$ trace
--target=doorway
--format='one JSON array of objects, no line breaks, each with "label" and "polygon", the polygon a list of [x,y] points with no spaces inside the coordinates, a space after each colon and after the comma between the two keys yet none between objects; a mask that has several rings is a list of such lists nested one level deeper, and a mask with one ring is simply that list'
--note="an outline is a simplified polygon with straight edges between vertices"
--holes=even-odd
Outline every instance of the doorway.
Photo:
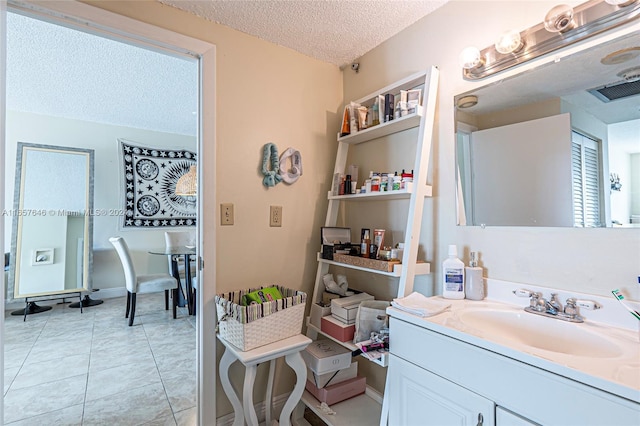
[{"label": "doorway", "polygon": [[[133,24],[127,19],[83,4],[71,2],[64,4],[52,6],[62,10],[25,10],[16,5],[9,4],[10,12],[14,10],[31,15],[36,18],[69,26],[82,25],[96,30],[97,35],[111,39],[127,40],[127,42],[170,53],[174,56],[195,51],[198,70],[198,79],[200,86],[213,87],[212,80],[213,73],[208,74],[214,67],[215,51],[212,45],[172,34],[166,31],[140,23]],[[205,301],[212,298],[216,290],[204,285],[204,275],[201,270],[198,297],[198,305],[203,307],[196,318],[197,352],[197,390],[198,402],[204,398],[214,401],[215,371],[204,372],[208,367],[203,366],[202,360],[204,356],[215,359],[214,348],[210,338],[203,337],[202,326],[204,318],[213,316],[207,309]],[[213,148],[213,129],[211,124],[206,125],[202,117],[212,113],[213,93],[202,94],[201,88],[199,103],[196,107],[197,121],[197,148],[201,162],[205,153],[201,150],[204,140]],[[215,409],[197,404],[199,408],[197,416],[202,424],[209,424],[208,419],[215,419]],[[200,203],[198,218],[203,221],[207,218],[202,213],[202,203]],[[5,129],[3,128],[1,149],[5,152]],[[200,234],[198,245],[202,257],[203,238]],[[5,29],[6,16],[3,9],[2,21]],[[201,196],[204,184],[199,187],[199,200]],[[3,187],[12,183],[5,181],[3,176]],[[2,74],[7,67],[3,62]],[[6,236],[7,230],[4,226],[2,231]],[[107,22],[110,30],[105,30]],[[214,235],[207,235],[209,240]],[[5,202],[3,208],[8,208]],[[166,48],[170,44],[173,48]],[[209,261],[208,266],[214,263]],[[0,81],[4,81],[4,77]]]}]

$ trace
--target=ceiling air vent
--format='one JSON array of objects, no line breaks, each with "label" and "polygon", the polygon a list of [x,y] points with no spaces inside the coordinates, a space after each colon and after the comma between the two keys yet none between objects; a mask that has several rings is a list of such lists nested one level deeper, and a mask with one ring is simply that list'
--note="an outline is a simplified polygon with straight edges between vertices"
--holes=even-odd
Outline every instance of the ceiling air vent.
[{"label": "ceiling air vent", "polygon": [[595,96],[604,103],[640,94],[640,79],[635,81],[622,81],[599,87],[588,90],[588,92]]}]

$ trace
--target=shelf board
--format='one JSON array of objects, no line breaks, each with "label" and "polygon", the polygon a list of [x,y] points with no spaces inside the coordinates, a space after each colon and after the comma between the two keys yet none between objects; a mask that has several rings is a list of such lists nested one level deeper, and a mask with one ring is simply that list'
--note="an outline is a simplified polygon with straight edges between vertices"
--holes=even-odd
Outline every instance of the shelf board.
[{"label": "shelf board", "polygon": [[[387,276],[392,277],[400,277],[402,269],[402,264],[395,264],[393,272],[387,272],[353,265],[337,262],[331,260],[325,259],[321,257],[321,253],[317,253],[317,260],[321,263],[353,269]],[[423,263],[417,263],[415,275],[425,275],[430,274],[430,264],[425,262]]]},{"label": "shelf board", "polygon": [[[309,316],[306,321],[307,327],[313,330],[318,334],[323,336],[343,346],[353,352],[359,349],[356,345],[350,342],[343,342],[336,339],[330,335],[324,332],[319,328],[312,324],[311,324]],[[387,353],[386,355],[378,359],[374,360],[370,359],[363,355],[359,355],[368,361],[378,365],[382,367],[387,367],[388,365],[389,354]]]},{"label": "shelf board", "polygon": [[[381,201],[401,199],[409,199],[413,192],[413,185],[412,187],[405,189],[380,192],[375,192],[341,195],[334,195],[330,192],[328,192],[328,200],[353,201]],[[425,196],[428,197],[432,196],[432,188],[430,185],[426,185],[426,191]]]},{"label": "shelf board", "polygon": [[362,394],[332,405],[329,407],[337,414],[328,415],[323,413],[319,408],[321,403],[315,397],[305,390],[302,396],[302,402],[327,424],[333,426],[373,425],[379,425],[383,405],[371,396],[369,388],[366,393]]},{"label": "shelf board", "polygon": [[408,115],[359,131],[356,133],[341,137],[338,135],[338,141],[350,144],[357,144],[366,142],[419,126],[423,112],[423,106],[418,106],[416,113]]},{"label": "shelf board", "polygon": [[321,330],[321,329],[310,323],[308,316],[307,319],[307,327],[310,328],[319,334],[343,346],[353,352],[353,351],[358,350],[358,347],[354,344],[350,342],[343,342],[338,340],[326,333],[322,331]]}]

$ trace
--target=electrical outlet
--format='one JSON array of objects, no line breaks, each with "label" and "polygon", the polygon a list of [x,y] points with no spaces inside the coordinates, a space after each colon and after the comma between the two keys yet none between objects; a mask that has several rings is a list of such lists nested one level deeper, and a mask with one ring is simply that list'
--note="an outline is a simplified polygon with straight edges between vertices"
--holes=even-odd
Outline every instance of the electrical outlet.
[{"label": "electrical outlet", "polygon": [[221,212],[220,210],[220,215],[221,225],[234,225],[234,205],[231,203],[222,203],[220,206]]},{"label": "electrical outlet", "polygon": [[282,206],[270,206],[270,227],[281,227],[282,225]]}]

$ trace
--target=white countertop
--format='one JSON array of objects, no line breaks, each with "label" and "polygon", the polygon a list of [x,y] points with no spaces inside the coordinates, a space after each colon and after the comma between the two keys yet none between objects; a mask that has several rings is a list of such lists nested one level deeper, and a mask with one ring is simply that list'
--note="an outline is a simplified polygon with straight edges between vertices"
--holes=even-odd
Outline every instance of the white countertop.
[{"label": "white countertop", "polygon": [[[387,313],[392,317],[502,355],[625,398],[640,403],[640,331],[586,319],[584,323],[569,323],[557,319],[544,317],[525,312],[523,306],[528,305],[528,298],[517,298],[520,306],[506,303],[502,300],[487,299],[480,301],[443,299],[440,295],[433,297],[451,303],[450,309],[435,316],[424,318],[407,313],[394,308],[388,308]],[[576,336],[594,337],[602,340],[603,347],[614,347],[616,351],[596,355],[585,353],[573,354],[548,350],[525,343],[527,339],[514,338],[514,334],[508,335],[501,332],[498,325],[495,329],[461,320],[464,312],[495,309],[509,318],[533,316],[544,337],[544,327],[556,327]],[[491,285],[510,285],[513,289],[523,287],[515,284],[489,281]],[[489,290],[488,294],[507,293],[504,287],[499,292]],[[615,304],[605,303],[605,308],[616,309]],[[541,291],[540,287],[534,288],[527,286],[530,290]],[[548,297],[548,292],[544,291],[544,297]],[[581,298],[585,295],[576,295]]]}]

